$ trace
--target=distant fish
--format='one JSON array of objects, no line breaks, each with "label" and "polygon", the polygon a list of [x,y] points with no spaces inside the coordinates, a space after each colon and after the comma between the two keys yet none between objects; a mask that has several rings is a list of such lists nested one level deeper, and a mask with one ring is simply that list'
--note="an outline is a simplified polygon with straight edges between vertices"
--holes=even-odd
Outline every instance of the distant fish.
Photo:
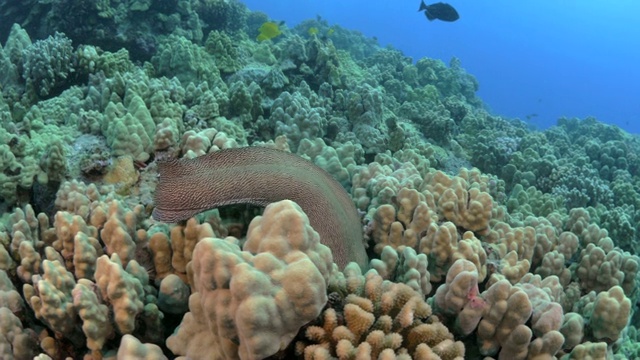
[{"label": "distant fish", "polygon": [[308,34],[312,36],[315,35],[317,35],[319,31],[318,28],[314,27],[312,27],[308,29]]},{"label": "distant fish", "polygon": [[277,23],[273,22],[265,22],[260,26],[259,31],[260,32],[256,39],[258,41],[262,41],[272,39],[280,35],[281,33],[279,26],[283,26],[284,22]]},{"label": "distant fish", "polygon": [[455,21],[459,19],[459,15],[457,11],[450,5],[446,3],[439,2],[434,4],[428,5],[425,4],[424,0],[422,0],[420,6],[419,11],[425,11],[426,18],[430,21],[437,19],[444,21],[451,22]]},{"label": "distant fish", "polygon": [[321,40],[326,42],[329,38],[329,37],[333,35],[335,31],[335,28],[333,27],[331,27],[322,35],[320,37]]}]

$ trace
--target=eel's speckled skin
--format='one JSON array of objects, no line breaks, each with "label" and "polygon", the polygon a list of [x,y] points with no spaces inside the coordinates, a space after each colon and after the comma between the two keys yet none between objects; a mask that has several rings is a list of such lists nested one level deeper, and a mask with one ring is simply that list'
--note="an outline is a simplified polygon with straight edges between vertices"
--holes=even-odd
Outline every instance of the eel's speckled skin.
[{"label": "eel's speckled skin", "polygon": [[159,182],[156,189],[153,216],[157,221],[174,222],[187,219],[200,212],[224,205],[244,203],[265,206],[270,203],[286,199],[294,201],[305,211],[313,228],[319,233],[321,242],[331,249],[336,263],[342,269],[349,261],[355,261],[365,270],[369,264],[363,241],[362,227],[359,215],[351,199],[342,186],[326,172],[314,164],[296,155],[283,151],[260,147],[246,147],[235,149],[226,149],[191,159],[172,160],[159,162]]}]

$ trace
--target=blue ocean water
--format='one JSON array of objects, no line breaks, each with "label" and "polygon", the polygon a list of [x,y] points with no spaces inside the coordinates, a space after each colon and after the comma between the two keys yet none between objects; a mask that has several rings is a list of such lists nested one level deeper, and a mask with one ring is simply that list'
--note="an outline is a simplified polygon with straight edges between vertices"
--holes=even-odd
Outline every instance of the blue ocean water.
[{"label": "blue ocean water", "polygon": [[546,0],[532,1],[494,0],[490,2],[471,0],[449,2],[461,14],[457,22],[427,21],[423,13],[417,12],[420,1],[360,0],[338,1],[298,0],[265,1],[257,0],[243,1],[250,9],[264,12],[276,21],[284,20],[290,28],[303,20],[314,18],[318,15],[332,24],[359,31],[368,36],[376,36],[382,46],[389,44],[416,60],[422,57],[438,58],[448,63],[452,56],[458,57],[466,70],[477,78],[480,84],[479,95],[493,113],[527,121],[539,128],[546,128],[555,124],[559,117],[596,117],[599,121],[617,125],[632,133],[640,133],[640,20],[640,1],[628,0],[576,0],[558,1]]}]

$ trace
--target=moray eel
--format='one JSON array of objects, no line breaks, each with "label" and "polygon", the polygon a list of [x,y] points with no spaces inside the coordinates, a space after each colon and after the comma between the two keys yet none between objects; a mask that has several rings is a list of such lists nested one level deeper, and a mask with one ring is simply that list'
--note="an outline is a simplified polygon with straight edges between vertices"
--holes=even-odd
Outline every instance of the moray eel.
[{"label": "moray eel", "polygon": [[296,202],[308,216],[311,226],[319,233],[321,242],[331,249],[335,261],[341,269],[351,261],[357,262],[363,270],[368,268],[368,259],[364,245],[361,220],[352,200],[343,187],[324,170],[312,163],[296,155],[283,151],[260,147],[247,147],[217,151],[191,159],[158,161],[159,180],[155,194],[155,208],[152,213],[155,220],[166,222],[175,222],[187,219],[202,211],[225,205],[236,204],[250,204],[264,206],[277,201],[288,199]]}]

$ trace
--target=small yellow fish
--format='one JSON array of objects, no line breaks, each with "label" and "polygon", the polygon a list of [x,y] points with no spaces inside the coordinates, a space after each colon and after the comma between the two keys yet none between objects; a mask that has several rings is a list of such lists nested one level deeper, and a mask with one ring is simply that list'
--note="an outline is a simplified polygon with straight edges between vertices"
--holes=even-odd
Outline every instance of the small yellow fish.
[{"label": "small yellow fish", "polygon": [[317,35],[319,31],[318,28],[314,27],[312,27],[308,29],[308,34],[312,36]]},{"label": "small yellow fish", "polygon": [[257,41],[262,41],[272,39],[282,34],[279,28],[279,24],[274,22],[265,22],[260,26],[259,30],[260,34],[256,38]]},{"label": "small yellow fish", "polygon": [[333,27],[328,30],[326,35],[329,36],[331,36],[335,31],[335,30]]}]

